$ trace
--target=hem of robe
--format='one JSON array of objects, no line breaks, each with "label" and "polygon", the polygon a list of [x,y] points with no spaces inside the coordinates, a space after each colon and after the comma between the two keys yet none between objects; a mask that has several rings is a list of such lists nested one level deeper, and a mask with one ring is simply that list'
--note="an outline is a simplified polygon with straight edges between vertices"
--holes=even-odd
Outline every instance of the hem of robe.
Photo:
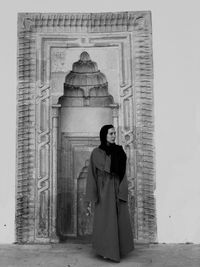
[{"label": "hem of robe", "polygon": [[93,248],[96,254],[102,257],[104,257],[109,260],[111,260],[118,263],[120,262],[120,256],[119,258],[113,257],[105,253],[97,251],[99,250],[94,247]]},{"label": "hem of robe", "polygon": [[120,251],[120,256],[123,257],[130,253],[130,252],[134,250],[134,244],[133,247],[125,251]]},{"label": "hem of robe", "polygon": [[118,259],[118,257],[114,257],[113,255],[113,257],[109,255],[105,252],[104,254],[104,252],[99,250],[100,249],[95,248],[95,246],[93,246],[93,248],[97,255],[104,257],[108,259],[116,262],[120,262],[120,258],[123,257],[124,257],[132,251],[134,250],[134,244],[132,247],[124,251],[120,251],[120,255]]}]

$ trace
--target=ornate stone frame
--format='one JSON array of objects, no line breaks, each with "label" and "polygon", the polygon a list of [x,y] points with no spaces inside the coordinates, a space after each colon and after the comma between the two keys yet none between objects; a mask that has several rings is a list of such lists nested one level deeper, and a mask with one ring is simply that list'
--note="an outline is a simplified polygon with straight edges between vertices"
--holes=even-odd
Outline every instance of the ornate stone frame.
[{"label": "ornate stone frame", "polygon": [[154,192],[155,188],[154,137],[153,90],[152,36],[151,25],[151,14],[148,10],[140,12],[98,13],[59,13],[55,14],[41,13],[20,13],[18,17],[18,77],[17,100],[17,158],[16,167],[17,171],[16,182],[16,240],[21,243],[42,242],[57,242],[56,225],[57,166],[57,144],[59,111],[58,98],[63,94],[55,88],[50,76],[50,49],[56,46],[63,47],[119,46],[120,70],[120,101],[123,117],[120,123],[121,127],[121,134],[120,139],[126,150],[130,162],[128,171],[130,211],[136,240],[147,242],[156,241],[156,216]]}]

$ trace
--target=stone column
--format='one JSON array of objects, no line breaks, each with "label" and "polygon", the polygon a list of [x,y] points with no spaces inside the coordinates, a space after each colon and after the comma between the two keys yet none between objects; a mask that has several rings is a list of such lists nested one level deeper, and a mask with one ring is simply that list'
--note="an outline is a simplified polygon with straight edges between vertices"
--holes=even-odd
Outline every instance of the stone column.
[{"label": "stone column", "polygon": [[51,186],[52,190],[51,203],[51,226],[50,241],[53,242],[60,242],[56,233],[57,221],[57,159],[58,139],[58,126],[59,112],[59,108],[62,106],[58,104],[54,105],[52,105],[52,175]]}]

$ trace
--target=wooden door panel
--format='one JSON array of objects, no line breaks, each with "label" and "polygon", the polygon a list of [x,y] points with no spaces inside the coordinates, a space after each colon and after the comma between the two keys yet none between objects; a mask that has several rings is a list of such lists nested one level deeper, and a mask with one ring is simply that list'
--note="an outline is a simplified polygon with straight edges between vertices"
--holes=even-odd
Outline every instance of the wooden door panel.
[{"label": "wooden door panel", "polygon": [[88,211],[87,208],[87,206],[89,204],[84,201],[85,197],[86,179],[87,181],[88,165],[89,161],[87,159],[85,167],[84,166],[78,178],[77,185],[77,212],[78,210],[77,217],[77,235],[80,237],[86,237],[92,234],[93,218],[94,208],[93,204],[92,206],[91,215]]},{"label": "wooden door panel", "polygon": [[93,205],[92,208],[92,214],[90,215],[87,214],[87,207],[85,201],[85,195],[86,183],[89,160],[91,152],[99,143],[99,137],[83,137],[71,136],[66,133],[62,133],[61,150],[61,163],[60,170],[61,168],[60,176],[58,182],[58,231],[59,235],[63,238],[68,237],[79,237],[83,238],[92,235],[93,213]]}]

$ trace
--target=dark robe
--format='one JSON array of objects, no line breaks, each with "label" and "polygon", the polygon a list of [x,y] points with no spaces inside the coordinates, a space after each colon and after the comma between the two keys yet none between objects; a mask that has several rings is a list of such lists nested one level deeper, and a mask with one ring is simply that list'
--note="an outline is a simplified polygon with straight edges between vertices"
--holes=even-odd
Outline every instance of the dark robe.
[{"label": "dark robe", "polygon": [[133,238],[128,208],[128,187],[126,174],[121,181],[117,175],[110,173],[111,157],[106,154],[105,151],[99,148],[95,148],[91,153],[86,190],[86,200],[95,202],[92,243],[97,254],[118,262],[120,261],[120,257],[134,249]]}]

